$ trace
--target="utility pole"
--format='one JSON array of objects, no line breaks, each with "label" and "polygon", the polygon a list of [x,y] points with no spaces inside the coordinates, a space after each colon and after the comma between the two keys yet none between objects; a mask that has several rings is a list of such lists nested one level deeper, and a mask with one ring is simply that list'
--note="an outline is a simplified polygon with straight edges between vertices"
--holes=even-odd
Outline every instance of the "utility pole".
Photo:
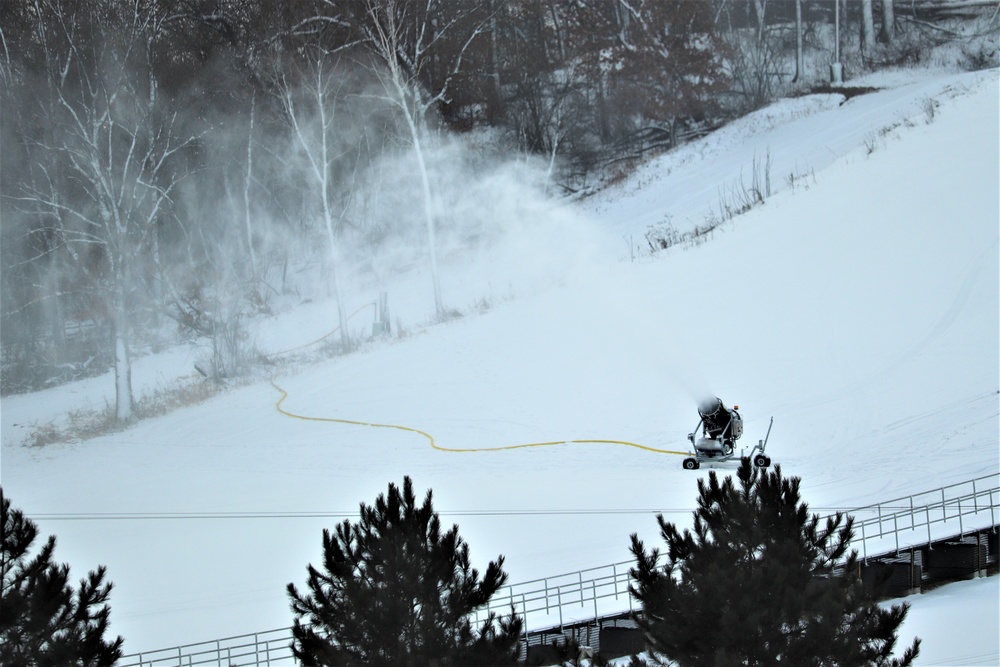
[{"label": "utility pole", "polygon": [[843,69],[840,60],[840,0],[834,0],[834,8],[835,48],[834,61],[831,65],[831,83],[835,85],[843,84]]}]

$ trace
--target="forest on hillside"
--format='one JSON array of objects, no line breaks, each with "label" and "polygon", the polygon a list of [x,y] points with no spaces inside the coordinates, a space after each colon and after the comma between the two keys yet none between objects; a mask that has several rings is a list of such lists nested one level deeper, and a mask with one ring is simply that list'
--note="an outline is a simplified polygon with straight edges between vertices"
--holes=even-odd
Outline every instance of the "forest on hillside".
[{"label": "forest on hillside", "polygon": [[[444,318],[449,313],[436,282],[441,238],[472,239],[490,232],[476,217],[476,208],[501,167],[546,197],[581,196],[598,183],[622,175],[647,156],[673,147],[783,96],[829,89],[835,63],[846,79],[878,68],[946,65],[969,69],[997,67],[998,1],[988,0],[304,0],[293,2],[235,0],[6,0],[0,7],[0,291],[3,394],[31,391],[115,369],[115,421],[128,422],[137,416],[129,374],[134,355],[187,340],[210,341],[211,361],[200,370],[212,381],[237,376],[255,363],[244,323],[270,309],[275,298],[297,291],[302,274],[320,279],[336,302],[343,333],[353,275],[367,272],[379,280],[417,260],[430,266],[435,286],[429,310]],[[950,45],[949,62],[934,62],[941,45]],[[393,249],[419,248],[406,258]],[[342,332],[341,349],[353,344]]]}]

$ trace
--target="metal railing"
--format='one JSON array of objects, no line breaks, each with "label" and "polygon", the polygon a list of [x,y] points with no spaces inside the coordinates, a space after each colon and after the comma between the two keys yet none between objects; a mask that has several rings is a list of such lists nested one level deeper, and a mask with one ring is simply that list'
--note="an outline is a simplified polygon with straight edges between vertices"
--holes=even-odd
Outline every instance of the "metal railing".
[{"label": "metal railing", "polygon": [[525,631],[530,630],[528,623],[530,618],[533,628],[560,626],[575,620],[596,618],[606,613],[632,610],[632,599],[629,593],[629,570],[633,564],[632,560],[508,585],[493,596],[485,609],[477,610],[474,615],[475,622],[481,622],[491,611],[501,614],[515,608],[525,621]]},{"label": "metal railing", "polygon": [[[996,526],[1000,517],[1000,474],[995,474],[844,512],[855,517],[856,538],[852,543],[866,560],[870,554],[882,554],[924,544],[955,535]],[[578,621],[632,610],[632,599],[629,593],[629,572],[632,560],[508,585],[492,597],[487,607],[476,611],[474,619],[480,624],[490,612],[505,614],[513,607],[525,619],[525,631],[562,626]],[[293,665],[291,628],[285,628],[195,644],[125,656],[117,663],[118,667],[193,667],[197,665]]]},{"label": "metal railing", "polygon": [[291,665],[295,664],[291,648],[292,638],[291,628],[280,629],[232,637],[171,648],[145,652],[124,656],[116,663],[116,667],[191,667],[199,665],[252,665],[265,666]]},{"label": "metal railing", "polygon": [[998,505],[1000,498],[1000,475],[994,474],[857,509],[850,512],[855,518],[856,540],[852,544],[859,542],[862,558],[867,559],[870,553],[883,553],[890,550],[899,551],[907,547],[932,543],[935,539],[933,527],[940,526],[937,537],[953,535],[997,525],[1000,512]]}]

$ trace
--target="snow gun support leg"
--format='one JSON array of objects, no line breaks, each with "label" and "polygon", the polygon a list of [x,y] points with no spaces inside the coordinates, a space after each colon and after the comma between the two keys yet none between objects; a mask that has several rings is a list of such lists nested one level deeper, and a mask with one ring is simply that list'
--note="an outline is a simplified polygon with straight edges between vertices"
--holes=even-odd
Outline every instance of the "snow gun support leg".
[{"label": "snow gun support leg", "polygon": [[754,446],[750,453],[749,457],[754,466],[761,468],[766,468],[770,466],[771,462],[770,457],[765,454],[766,445],[768,441],[770,432],[773,425],[773,417],[771,417],[768,429],[766,434],[765,439],[758,441],[758,444]]}]

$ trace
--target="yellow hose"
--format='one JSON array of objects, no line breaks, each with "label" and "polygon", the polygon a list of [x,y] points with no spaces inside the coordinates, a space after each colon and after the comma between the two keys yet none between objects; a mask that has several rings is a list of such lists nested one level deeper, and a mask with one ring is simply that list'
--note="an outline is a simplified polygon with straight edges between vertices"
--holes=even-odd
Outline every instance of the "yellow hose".
[{"label": "yellow hose", "polygon": [[[268,356],[278,356],[303,349],[319,343],[328,338],[341,329],[339,325],[334,329],[315,340],[299,346],[277,352],[271,354]],[[375,306],[374,301],[363,305],[357,309],[347,317],[347,321],[351,319],[365,308]]]},{"label": "yellow hose", "polygon": [[288,411],[281,406],[288,396],[287,392],[275,383],[272,378],[271,383],[274,388],[282,394],[275,406],[278,412],[289,417],[303,420],[399,430],[418,434],[426,438],[432,448],[444,452],[460,453],[471,452],[491,452],[534,447],[544,447],[568,444],[611,444],[629,446],[655,453],[688,456],[686,452],[667,450],[631,442],[619,440],[592,439],[567,440],[510,445],[496,447],[478,448],[452,448],[439,446],[432,435],[422,430],[406,426],[365,422],[327,417],[306,416]]},{"label": "yellow hose", "polygon": [[[380,428],[392,429],[419,434],[428,440],[431,447],[439,451],[456,453],[473,452],[486,452],[510,450],[533,447],[543,447],[570,444],[613,444],[633,447],[655,453],[688,456],[686,452],[661,449],[628,441],[597,439],[568,440],[521,444],[483,448],[450,448],[437,445],[432,435],[416,428],[398,425],[373,423],[342,419],[301,415],[286,410],[281,406],[288,396],[287,392],[276,384],[272,378],[271,385],[282,394],[275,406],[278,412],[289,417],[303,420]],[[341,328],[338,326],[320,338],[300,346],[274,353],[272,357],[299,350],[316,344],[326,339]],[[374,307],[374,303],[366,303],[348,316],[348,321],[369,305]]]}]

